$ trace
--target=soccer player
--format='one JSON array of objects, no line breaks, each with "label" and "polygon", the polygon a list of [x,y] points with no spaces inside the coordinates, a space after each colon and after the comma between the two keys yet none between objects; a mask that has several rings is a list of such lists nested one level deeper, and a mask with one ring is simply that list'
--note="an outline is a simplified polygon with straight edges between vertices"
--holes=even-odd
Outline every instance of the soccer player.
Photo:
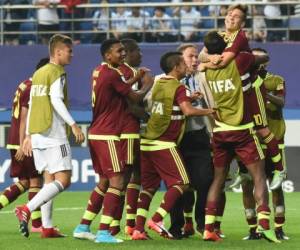
[{"label": "soccer player", "polygon": [[[138,196],[139,190],[137,194],[129,195],[138,191],[139,175],[140,174],[136,173],[137,168],[131,166],[136,160],[136,151],[139,144],[137,146],[137,138],[139,138],[139,121],[131,113],[128,108],[128,106],[125,102],[121,121],[123,122],[121,134],[121,148],[126,160],[126,165],[130,167],[125,168],[125,173],[127,173],[125,182],[126,186],[129,180],[132,169],[134,172],[133,183],[127,187],[127,196],[130,196],[131,203],[127,203],[134,209],[134,200],[138,200],[133,196]],[[75,238],[95,240],[95,236],[90,231],[90,226],[95,217],[100,211],[102,207],[103,199],[108,187],[108,178],[102,174],[100,177],[100,181],[91,194],[89,200],[88,205],[79,225],[74,230],[73,235]],[[124,75],[125,81],[131,81],[130,84],[134,84],[136,83],[130,80],[136,75],[138,71],[131,67],[129,64],[135,67],[139,66],[141,62],[141,55],[140,50],[136,42],[130,38],[122,40],[126,53],[125,59],[126,63],[122,63],[118,68]],[[109,230],[112,235],[116,235],[120,230],[120,221],[123,210],[123,205],[119,206],[112,222],[111,222]],[[97,154],[93,147],[90,147],[94,169],[98,175],[99,167],[95,167],[98,165],[97,160]],[[122,192],[121,199],[121,203],[124,203],[124,196]],[[136,213],[131,212],[131,216]]]},{"label": "soccer player", "polygon": [[[251,52],[248,41],[244,32],[242,29],[244,27],[247,15],[247,5],[236,4],[229,7],[225,19],[225,32],[220,33],[224,40],[227,44],[226,48],[221,55],[208,55],[205,46],[200,54],[200,58],[201,62],[205,62],[209,61],[216,65],[216,68],[220,68],[226,66],[242,51]],[[257,99],[256,105],[254,101],[252,107],[253,119],[256,127],[256,131],[263,140],[266,145],[274,163],[275,170],[273,179],[270,185],[271,190],[279,187],[286,176],[286,174],[284,170],[279,148],[278,144],[279,144],[274,135],[268,127],[266,117],[265,119],[261,90],[258,86],[253,85],[254,94],[253,99]],[[230,186],[232,187],[239,184],[236,180],[234,184]],[[257,104],[261,103],[261,105]]]},{"label": "soccer player", "polygon": [[[258,71],[260,77],[265,80],[263,83],[266,90],[266,97],[267,101],[266,106],[266,115],[270,129],[275,135],[276,139],[280,141],[281,157],[285,159],[284,145],[285,123],[283,117],[282,110],[284,106],[285,92],[285,83],[282,77],[267,72],[266,68],[267,64],[261,64]],[[242,183],[244,205],[246,218],[250,229],[249,231],[249,235],[244,238],[244,240],[249,240],[260,239],[260,235],[256,233],[257,223],[257,216],[255,210],[255,201],[253,195],[253,184],[251,180]],[[282,187],[271,191],[274,211],[274,217],[275,233],[278,240],[287,240],[290,238],[283,232],[283,227],[285,220],[285,207],[283,190]],[[269,181],[271,181],[274,168],[271,158],[267,151],[266,155],[265,166],[266,174]],[[251,51],[255,55],[268,55],[267,51],[260,48],[256,48]],[[261,145],[265,148],[265,145]]]},{"label": "soccer player", "polygon": [[[7,149],[10,149],[11,157],[10,176],[13,178],[18,178],[19,181],[6,188],[4,192],[0,196],[0,210],[17,199],[21,194],[28,190],[28,200],[32,199],[40,189],[42,185],[42,176],[36,171],[33,158],[25,156],[22,147],[23,141],[25,137],[26,122],[31,85],[31,77],[21,83],[18,87],[15,93],[12,110],[11,126],[9,131]],[[41,232],[41,216],[40,207],[31,213],[32,223],[31,232]],[[49,62],[49,58],[42,58],[36,66],[36,70],[43,66]]]},{"label": "soccer player", "polygon": [[214,113],[214,109],[202,109],[194,108],[191,103],[191,99],[187,94],[187,88],[179,82],[186,75],[186,65],[180,52],[168,52],[161,57],[160,64],[161,68],[166,75],[161,77],[156,81],[152,91],[152,103],[151,114],[147,124],[146,131],[142,134],[141,145],[141,178],[142,190],[139,196],[138,206],[135,229],[132,236],[132,240],[147,240],[148,236],[144,229],[148,211],[152,198],[159,187],[161,179],[166,183],[167,191],[160,206],[156,211],[152,218],[147,222],[147,226],[163,237],[170,238],[174,237],[164,228],[163,219],[169,212],[176,201],[188,187],[189,179],[184,164],[177,147],[182,135],[184,128],[185,116],[193,116],[208,115]]},{"label": "soccer player", "polygon": [[151,83],[144,84],[140,91],[132,91],[131,84],[139,80],[145,73],[144,69],[139,70],[135,76],[127,81],[124,76],[118,68],[124,62],[125,54],[124,47],[119,40],[113,39],[108,39],[103,42],[101,46],[101,54],[104,61],[101,65],[97,66],[93,72],[93,77],[92,84],[93,88],[92,93],[92,103],[93,117],[88,136],[93,164],[96,173],[100,175],[100,180],[105,177],[109,182],[107,190],[103,190],[103,209],[99,227],[96,235],[95,242],[118,243],[122,241],[111,235],[109,228],[121,203],[121,195],[125,190],[124,167],[124,160],[121,149],[120,138],[123,122],[123,116],[126,105],[126,97],[134,102],[138,102],[142,100],[144,96],[151,86]]},{"label": "soccer player", "polygon": [[[213,145],[214,179],[209,191],[207,200],[206,209],[204,240],[219,241],[222,239],[214,232],[214,224],[216,217],[216,212],[219,199],[228,171],[228,167],[233,158],[237,155],[249,171],[253,179],[255,188],[254,193],[257,206],[258,220],[258,226],[257,231],[264,235],[264,237],[273,242],[279,242],[271,229],[269,224],[270,210],[268,204],[268,193],[266,183],[266,179],[263,166],[263,160],[264,156],[257,138],[252,132],[253,126],[251,115],[246,108],[248,101],[251,84],[250,77],[245,77],[254,65],[258,65],[268,60],[268,56],[255,57],[250,53],[242,52],[237,55],[235,59],[224,68],[214,70],[210,69],[206,70],[206,78],[218,109],[215,118],[215,126],[213,130],[212,147]],[[204,39],[204,43],[210,54],[221,54],[227,45],[217,32],[213,31],[207,34]],[[211,63],[210,67],[214,67]]]},{"label": "soccer player", "polygon": [[[148,116],[141,105],[137,105],[127,100],[128,104],[123,115],[123,123],[120,138],[122,153],[125,158],[125,186],[127,186],[126,191],[126,220],[125,235],[131,235],[134,229],[137,206],[137,202],[140,189],[140,166],[139,162],[140,158],[140,133],[139,135],[140,127],[140,120]],[[134,77],[137,73],[136,68],[140,66],[142,58],[142,55],[139,47],[135,40],[131,39],[124,39],[120,41],[124,46],[126,53],[125,62],[119,66],[119,69],[123,74],[126,80]],[[110,226],[110,230],[113,236],[120,231],[120,222],[123,211],[123,205],[118,210],[114,219]],[[132,88],[137,91],[141,86],[143,81],[153,81],[151,77],[148,74],[139,81],[133,84]],[[124,205],[125,197],[121,197],[122,202]]]},{"label": "soccer player", "polygon": [[[191,183],[191,187],[179,198],[170,212],[171,224],[169,231],[175,238],[180,238],[194,234],[193,219],[192,220],[193,208],[195,203],[194,190],[196,191],[196,196],[195,219],[197,223],[197,230],[202,233],[204,229],[205,207],[208,190],[213,178],[213,172],[211,154],[210,139],[207,130],[207,121],[206,117],[188,117],[182,140],[179,147],[186,165],[186,170],[190,178]],[[196,45],[192,44],[183,44],[176,50],[182,53],[183,58],[187,66],[186,76],[181,81],[192,94],[199,92],[203,84],[202,79],[198,76],[203,72],[197,72],[198,64],[198,49]],[[204,98],[200,99],[196,99],[192,101],[192,106],[199,108],[207,107]]]},{"label": "soccer player", "polygon": [[26,237],[29,237],[28,224],[31,213],[36,209],[41,206],[42,216],[42,230],[41,237],[47,238],[64,236],[52,225],[52,199],[70,185],[71,173],[72,168],[71,161],[71,151],[67,136],[67,129],[66,124],[71,127],[72,132],[75,136],[76,142],[81,143],[84,139],[84,135],[71,116],[67,109],[67,89],[66,74],[63,66],[70,64],[73,55],[72,46],[72,39],[63,35],[57,34],[52,36],[49,42],[49,46],[50,62],[36,71],[32,78],[32,85],[30,93],[30,98],[28,115],[26,129],[26,137],[23,144],[23,150],[26,156],[34,156],[35,165],[38,172],[43,173],[44,179],[44,186],[26,205],[18,206],[15,211],[17,217],[20,223],[20,233]]}]

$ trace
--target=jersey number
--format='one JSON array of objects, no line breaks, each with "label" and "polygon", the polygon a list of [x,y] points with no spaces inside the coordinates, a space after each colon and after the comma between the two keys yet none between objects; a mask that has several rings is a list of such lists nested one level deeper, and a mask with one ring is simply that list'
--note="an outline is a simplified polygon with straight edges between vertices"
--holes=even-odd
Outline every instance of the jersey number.
[{"label": "jersey number", "polygon": [[263,123],[262,118],[260,114],[255,115],[253,116],[255,124],[258,125],[262,125]]}]

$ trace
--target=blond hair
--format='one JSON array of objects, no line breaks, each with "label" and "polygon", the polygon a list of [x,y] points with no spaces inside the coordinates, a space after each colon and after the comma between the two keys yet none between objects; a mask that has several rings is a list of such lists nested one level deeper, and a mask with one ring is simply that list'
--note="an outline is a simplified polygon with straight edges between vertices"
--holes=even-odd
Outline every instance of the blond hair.
[{"label": "blond hair", "polygon": [[56,34],[52,36],[49,41],[49,52],[52,57],[54,53],[54,49],[60,44],[72,45],[73,42],[71,38],[68,36],[60,34]]}]

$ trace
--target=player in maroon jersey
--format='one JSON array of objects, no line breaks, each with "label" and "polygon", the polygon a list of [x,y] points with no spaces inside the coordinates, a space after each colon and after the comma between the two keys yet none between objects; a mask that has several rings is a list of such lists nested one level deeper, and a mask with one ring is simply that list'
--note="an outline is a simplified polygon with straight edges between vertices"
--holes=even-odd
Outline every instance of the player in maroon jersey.
[{"label": "player in maroon jersey", "polygon": [[[25,132],[26,122],[31,85],[31,78],[20,83],[15,93],[12,110],[11,126],[9,131],[7,147],[10,151],[11,156],[10,177],[15,178],[19,178],[17,182],[6,188],[0,196],[0,210],[14,201],[23,193],[28,190],[28,199],[31,200],[40,189],[42,184],[41,175],[39,175],[35,168],[33,157],[26,157],[22,149],[22,144],[25,137]],[[39,208],[31,214],[32,224],[31,232],[41,232],[41,213]],[[49,62],[49,58],[43,58],[37,63],[36,70]]]},{"label": "player in maroon jersey", "polygon": [[[129,100],[127,100],[127,104],[123,116],[123,123],[121,135],[121,143],[122,153],[125,158],[125,186],[127,186],[126,191],[126,223],[125,232],[127,235],[131,235],[134,229],[137,206],[137,202],[140,189],[140,166],[139,162],[140,158],[140,120],[146,117],[147,115],[142,106],[133,103]],[[135,40],[131,39],[123,39],[121,41],[125,48],[126,53],[125,62],[117,68],[123,73],[126,80],[128,80],[137,74],[137,67],[139,67],[142,59],[142,55],[139,47]],[[123,210],[123,206],[125,203],[125,196],[121,196],[122,205],[119,209],[110,227],[110,230],[113,236],[120,231],[120,221],[122,217]],[[138,81],[132,85],[132,89],[137,90],[141,87],[143,81]],[[147,79],[143,78],[142,80],[153,80],[148,77]]]},{"label": "player in maroon jersey", "polygon": [[[206,240],[217,241],[221,240],[219,236],[214,233],[214,223],[216,215],[217,204],[228,170],[228,166],[236,154],[247,167],[253,178],[255,187],[255,197],[257,205],[258,221],[259,225],[257,230],[267,239],[272,242],[281,243],[276,238],[274,231],[270,229],[269,221],[270,215],[270,209],[268,205],[268,195],[264,170],[263,163],[264,156],[256,135],[252,131],[254,125],[252,121],[251,113],[247,106],[252,82],[249,77],[245,77],[253,67],[268,60],[267,56],[254,57],[251,53],[245,52],[241,52],[237,56],[227,67],[216,70],[206,70],[206,77],[213,95],[215,101],[218,106],[218,111],[214,121],[216,125],[213,130],[213,137],[212,141],[214,168],[215,169],[214,180],[210,188],[207,199],[204,238]],[[215,32],[210,32],[205,37],[204,41],[211,54],[215,52],[221,54],[225,47],[225,43],[221,36]],[[258,76],[255,82],[262,80]]]},{"label": "player in maroon jersey", "polygon": [[[120,198],[124,190],[124,162],[121,149],[120,138],[123,122],[123,116],[126,106],[126,97],[134,102],[138,102],[142,100],[144,96],[151,86],[150,82],[142,86],[140,91],[134,92],[131,88],[132,83],[137,81],[144,76],[145,70],[141,69],[134,77],[126,81],[124,76],[118,68],[124,62],[125,54],[124,47],[119,40],[113,39],[108,39],[101,44],[101,52],[104,62],[95,68],[92,79],[92,105],[93,117],[88,136],[92,160],[95,171],[100,177],[100,182],[92,193],[87,210],[80,225],[77,226],[73,234],[75,238],[86,238],[85,233],[90,233],[89,225],[85,220],[91,220],[101,208],[100,203],[103,203],[103,209],[99,229],[96,236],[95,243],[105,242],[110,243],[117,243],[122,241],[111,235],[109,229],[110,225],[121,202]],[[93,207],[95,211],[91,212],[89,207]],[[96,200],[101,202],[97,204]]]}]

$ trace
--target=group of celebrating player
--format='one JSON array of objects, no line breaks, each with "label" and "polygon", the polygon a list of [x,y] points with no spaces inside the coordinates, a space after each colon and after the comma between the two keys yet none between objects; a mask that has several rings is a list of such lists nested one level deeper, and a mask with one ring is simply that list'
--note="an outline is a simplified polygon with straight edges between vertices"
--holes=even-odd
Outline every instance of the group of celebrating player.
[{"label": "group of celebrating player", "polygon": [[[124,207],[126,203],[126,222],[125,233],[133,240],[150,240],[144,225],[168,240],[194,234],[190,211],[183,230],[175,231],[176,224],[173,211],[180,205],[175,202],[192,193],[191,186],[198,192],[198,182],[191,169],[188,153],[182,155],[183,147],[180,140],[188,133],[184,126],[196,117],[207,117],[205,131],[207,139],[208,171],[214,173],[199,172],[203,179],[211,179],[206,189],[202,208],[196,204],[197,231],[202,234],[204,240],[221,241],[223,237],[218,219],[223,213],[225,202],[224,186],[232,159],[238,159],[240,174],[231,187],[242,184],[245,213],[250,229],[247,240],[264,238],[277,243],[288,238],[282,229],[285,219],[285,208],[281,184],[285,177],[284,146],[283,141],[285,129],[282,113],[285,91],[283,79],[266,71],[269,56],[265,50],[257,48],[251,51],[242,28],[246,20],[247,8],[240,4],[229,7],[225,22],[226,31],[222,34],[215,31],[208,32],[204,39],[204,47],[199,55],[200,65],[198,61],[197,45],[189,44],[180,46],[178,50],[165,53],[160,60],[160,68],[165,73],[153,79],[148,68],[140,67],[141,53],[136,41],[129,39],[120,40],[108,39],[101,44],[102,63],[95,68],[92,75],[92,121],[87,135],[94,171],[100,178],[89,198],[87,208],[72,235],[76,238],[93,240],[97,243],[118,243],[123,241],[117,237]],[[21,83],[16,92],[12,114],[12,122],[8,146],[12,155],[11,176],[18,177],[19,181],[6,189],[0,197],[0,209],[12,202],[22,193],[29,189],[29,203],[16,208],[15,212],[20,224],[20,231],[24,236],[29,237],[28,222],[32,218],[31,232],[41,232],[42,238],[61,237],[65,236],[52,224],[52,199],[70,185],[71,171],[71,151],[67,138],[71,130],[78,144],[86,139],[68,111],[67,84],[64,66],[70,63],[72,56],[72,39],[63,35],[54,35],[49,42],[50,59],[41,59],[32,78]],[[151,201],[163,179],[167,190],[161,203],[152,217],[146,221]],[[269,180],[273,196],[275,231],[270,228],[270,213],[266,175]],[[102,209],[99,228],[96,234],[91,233],[90,224]],[[164,225],[163,219],[171,211],[171,226],[169,231]],[[178,209],[180,215],[187,211]],[[141,120],[147,125],[141,127]],[[212,148],[212,162],[210,154]]]}]

